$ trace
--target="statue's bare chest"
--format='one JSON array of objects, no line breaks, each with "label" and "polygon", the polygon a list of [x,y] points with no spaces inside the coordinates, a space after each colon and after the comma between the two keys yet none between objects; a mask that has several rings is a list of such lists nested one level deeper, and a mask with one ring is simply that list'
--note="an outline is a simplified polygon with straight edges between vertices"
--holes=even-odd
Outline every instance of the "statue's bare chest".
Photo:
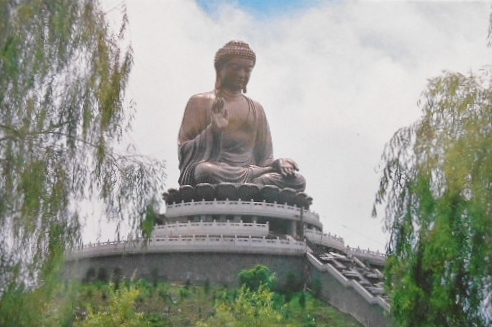
[{"label": "statue's bare chest", "polygon": [[254,121],[255,123],[254,114],[252,107],[251,109],[245,101],[240,103],[233,103],[227,106],[228,116],[229,119],[228,130],[245,130],[245,131],[254,129]]}]

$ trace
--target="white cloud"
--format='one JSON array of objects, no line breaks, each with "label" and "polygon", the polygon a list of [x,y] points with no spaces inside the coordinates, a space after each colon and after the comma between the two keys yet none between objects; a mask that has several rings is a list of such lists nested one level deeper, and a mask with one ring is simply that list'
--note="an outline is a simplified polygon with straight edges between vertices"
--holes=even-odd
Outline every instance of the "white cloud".
[{"label": "white cloud", "polygon": [[176,187],[178,175],[176,139],[186,101],[192,94],[212,90],[214,83],[213,57],[218,48],[231,39],[244,39],[256,51],[258,60],[249,85],[248,95],[263,104],[270,122],[276,157],[292,157],[298,162],[308,182],[306,192],[314,198],[313,210],[319,213],[327,231],[341,235],[350,245],[383,249],[385,241],[381,221],[369,218],[378,183],[375,171],[384,145],[398,128],[411,124],[421,114],[416,104],[428,78],[435,76],[445,69],[464,71],[490,63],[490,49],[486,48],[486,37],[490,7],[487,3],[320,1],[318,7],[293,14],[259,20],[231,5],[222,7],[212,19],[193,1],[128,0],[128,10],[135,63],[130,82],[129,94],[138,104],[133,137],[140,151],[168,161],[168,187]]}]

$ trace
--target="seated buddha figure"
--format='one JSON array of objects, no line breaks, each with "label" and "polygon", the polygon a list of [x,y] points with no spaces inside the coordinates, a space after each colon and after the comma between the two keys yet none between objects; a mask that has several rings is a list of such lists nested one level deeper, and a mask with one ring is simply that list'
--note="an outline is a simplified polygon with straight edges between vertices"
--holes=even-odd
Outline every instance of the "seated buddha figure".
[{"label": "seated buddha figure", "polygon": [[179,166],[180,172],[179,185],[195,185],[201,183],[215,184],[223,182],[236,183],[253,183],[260,186],[273,185],[283,188],[291,188],[299,192],[304,191],[306,184],[304,177],[298,173],[299,168],[294,160],[286,158],[274,159],[271,135],[267,119],[263,107],[257,102],[246,96],[246,88],[256,61],[256,56],[247,43],[240,41],[230,41],[216,53],[214,63],[216,74],[215,90],[209,92],[192,95],[186,106],[178,138]]}]

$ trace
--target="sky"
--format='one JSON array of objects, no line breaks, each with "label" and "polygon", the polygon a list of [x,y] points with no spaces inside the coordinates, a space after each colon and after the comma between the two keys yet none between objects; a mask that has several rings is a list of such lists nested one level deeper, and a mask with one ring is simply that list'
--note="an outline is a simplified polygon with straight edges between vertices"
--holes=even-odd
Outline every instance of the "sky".
[{"label": "sky", "polygon": [[135,102],[137,110],[130,139],[142,154],[166,161],[167,171],[166,188],[178,188],[177,136],[186,102],[192,94],[213,90],[215,76],[213,60],[216,51],[230,40],[238,39],[248,42],[257,55],[257,62],[249,83],[247,95],[263,105],[270,125],[276,158],[292,158],[300,165],[300,171],[307,179],[306,193],[314,198],[311,210],[319,214],[325,232],[343,237],[347,245],[383,251],[388,237],[383,230],[382,216],[371,218],[372,206],[378,186],[380,159],[385,145],[399,128],[409,125],[419,118],[421,112],[417,102],[429,79],[438,76],[445,70],[467,73],[492,63],[491,48],[487,47],[487,33],[491,2],[374,1],[338,0],[334,1],[314,0],[239,1],[219,0],[126,0],[130,36],[134,54],[134,66],[130,79],[127,96]]}]

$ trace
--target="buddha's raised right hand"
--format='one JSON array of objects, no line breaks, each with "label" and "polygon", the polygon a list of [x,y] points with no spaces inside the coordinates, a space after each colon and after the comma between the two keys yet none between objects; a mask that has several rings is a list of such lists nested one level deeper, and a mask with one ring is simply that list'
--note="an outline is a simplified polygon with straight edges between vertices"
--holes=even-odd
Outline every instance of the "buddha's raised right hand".
[{"label": "buddha's raised right hand", "polygon": [[228,113],[225,107],[225,102],[223,98],[221,97],[216,97],[216,98],[212,106],[211,115],[211,125],[213,130],[217,132],[223,131],[228,125],[229,120],[228,119]]}]

